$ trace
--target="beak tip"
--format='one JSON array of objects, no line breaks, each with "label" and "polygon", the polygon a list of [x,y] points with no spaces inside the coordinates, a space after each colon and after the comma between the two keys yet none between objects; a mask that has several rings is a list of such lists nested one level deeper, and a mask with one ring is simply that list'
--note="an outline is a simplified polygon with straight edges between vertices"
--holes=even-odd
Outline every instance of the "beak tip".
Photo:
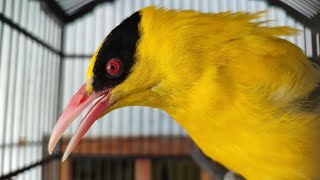
[{"label": "beak tip", "polygon": [[51,156],[52,153],[52,150],[50,146],[48,146],[48,152]]},{"label": "beak tip", "polygon": [[51,137],[48,144],[48,153],[51,155],[54,149],[54,146],[52,146]]},{"label": "beak tip", "polygon": [[61,161],[62,162],[63,162],[68,158],[69,154],[68,153],[64,153],[62,158]]}]

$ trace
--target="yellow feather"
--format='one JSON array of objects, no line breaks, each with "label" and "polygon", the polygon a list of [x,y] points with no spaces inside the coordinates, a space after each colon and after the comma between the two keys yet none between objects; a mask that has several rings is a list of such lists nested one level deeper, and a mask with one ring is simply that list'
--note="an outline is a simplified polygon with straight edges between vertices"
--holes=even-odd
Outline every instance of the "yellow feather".
[{"label": "yellow feather", "polygon": [[[319,143],[320,131],[319,106],[314,99],[308,99],[309,94],[317,87],[320,80],[319,70],[313,66],[299,48],[278,36],[295,34],[297,30],[287,27],[268,27],[252,21],[262,14],[236,13],[205,14],[192,11],[179,11],[159,9],[148,7],[141,10],[141,20],[139,28],[141,34],[136,53],[136,61],[130,76],[121,84],[114,89],[115,99],[126,96],[110,110],[129,105],[144,105],[163,109],[171,115],[180,125],[184,127],[192,138],[208,156],[250,180],[265,179],[287,180],[304,179],[320,179]],[[307,107],[309,101],[313,102],[316,107]]]}]

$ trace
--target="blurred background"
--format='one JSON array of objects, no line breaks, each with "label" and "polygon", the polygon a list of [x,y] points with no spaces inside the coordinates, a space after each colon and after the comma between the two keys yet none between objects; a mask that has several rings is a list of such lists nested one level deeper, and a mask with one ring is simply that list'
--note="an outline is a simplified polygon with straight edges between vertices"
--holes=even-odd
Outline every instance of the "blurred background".
[{"label": "blurred background", "polygon": [[93,52],[109,32],[125,18],[141,8],[150,5],[178,9],[192,9],[204,12],[243,11],[255,12],[268,9],[268,13],[260,20],[273,20],[264,24],[272,26],[287,25],[295,27],[301,31],[297,37],[283,37],[302,48],[310,59],[316,63],[320,62],[320,0],[314,0],[134,0],[0,0],[0,179],[53,180],[61,179],[106,180],[201,180],[222,179],[227,170],[205,157],[188,136],[184,130],[163,111],[144,107],[129,107],[114,111],[102,119],[96,122],[65,163],[60,163],[60,159],[72,134],[78,125],[80,119],[70,127],[52,155],[47,155],[47,142],[52,129],[59,115],[77,89],[81,86],[85,79],[86,69]]}]

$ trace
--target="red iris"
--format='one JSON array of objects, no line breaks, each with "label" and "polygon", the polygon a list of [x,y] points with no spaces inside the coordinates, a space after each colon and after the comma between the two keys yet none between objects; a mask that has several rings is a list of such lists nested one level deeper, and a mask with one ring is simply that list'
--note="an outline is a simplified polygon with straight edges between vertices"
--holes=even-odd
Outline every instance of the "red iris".
[{"label": "red iris", "polygon": [[112,76],[117,75],[121,72],[122,64],[120,60],[115,58],[111,59],[110,59],[106,65],[106,72],[110,75]]}]

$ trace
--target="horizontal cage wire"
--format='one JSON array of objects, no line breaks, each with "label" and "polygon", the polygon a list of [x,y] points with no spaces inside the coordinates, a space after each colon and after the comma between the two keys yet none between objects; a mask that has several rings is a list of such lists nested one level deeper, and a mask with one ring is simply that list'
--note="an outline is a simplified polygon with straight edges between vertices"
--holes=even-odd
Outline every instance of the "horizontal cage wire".
[{"label": "horizontal cage wire", "polygon": [[135,106],[122,108],[114,111],[96,121],[65,163],[60,161],[70,139],[87,111],[83,112],[67,130],[51,156],[47,153],[48,140],[56,121],[77,89],[84,83],[87,67],[94,52],[111,30],[133,13],[146,6],[153,5],[170,9],[190,9],[202,12],[218,13],[228,11],[235,12],[242,11],[255,12],[268,10],[265,16],[259,19],[269,26],[291,26],[302,31],[295,37],[281,37],[300,47],[312,61],[319,64],[320,56],[320,3],[315,0],[309,2],[297,0],[293,1],[283,0],[279,1],[267,0],[127,0],[102,1],[84,0],[0,0],[0,160],[0,179],[47,179],[51,180],[60,179],[68,179],[147,180],[162,180],[166,179],[175,180],[204,180],[213,177],[220,179],[228,172],[224,167],[209,159],[197,148],[183,128],[178,125],[168,114],[159,109]]}]

